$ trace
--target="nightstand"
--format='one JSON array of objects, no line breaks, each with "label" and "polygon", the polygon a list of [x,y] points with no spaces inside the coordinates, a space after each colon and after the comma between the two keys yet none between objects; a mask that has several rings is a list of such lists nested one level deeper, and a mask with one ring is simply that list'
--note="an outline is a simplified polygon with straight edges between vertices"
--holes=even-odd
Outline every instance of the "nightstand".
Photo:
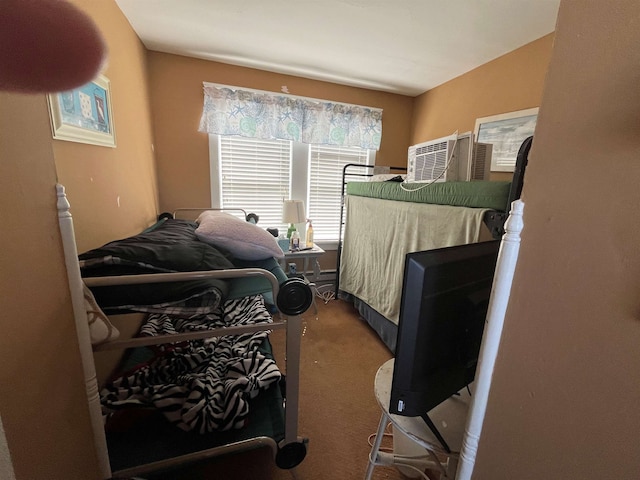
[{"label": "nightstand", "polygon": [[315,283],[319,280],[320,272],[320,266],[318,260],[325,252],[322,248],[314,244],[313,248],[296,251],[292,251],[284,252],[285,258],[281,261],[281,265],[284,271],[288,273],[287,263],[299,260],[303,260],[303,266],[301,271],[297,271],[297,273],[302,273],[311,283]]}]

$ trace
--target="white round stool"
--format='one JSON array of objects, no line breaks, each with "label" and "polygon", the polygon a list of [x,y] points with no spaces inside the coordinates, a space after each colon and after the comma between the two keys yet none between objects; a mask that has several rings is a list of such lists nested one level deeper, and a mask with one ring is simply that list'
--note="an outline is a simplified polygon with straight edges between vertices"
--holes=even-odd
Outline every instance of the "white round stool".
[{"label": "white round stool", "polygon": [[[429,479],[428,475],[423,472],[427,469],[440,472],[440,480],[453,480],[455,476],[471,397],[466,389],[451,397],[427,413],[452,452],[447,452],[421,417],[406,417],[389,413],[389,405],[394,363],[394,358],[381,365],[376,375],[374,387],[376,399],[382,412],[375,440],[371,450],[365,479],[370,480],[375,466],[397,466],[406,476],[415,476]],[[401,434],[401,441],[394,440],[394,453],[379,452],[386,425],[391,422],[395,435]],[[399,445],[402,450],[402,439],[410,439],[414,444],[406,454],[397,450]],[[423,453],[415,456],[416,448]]]}]

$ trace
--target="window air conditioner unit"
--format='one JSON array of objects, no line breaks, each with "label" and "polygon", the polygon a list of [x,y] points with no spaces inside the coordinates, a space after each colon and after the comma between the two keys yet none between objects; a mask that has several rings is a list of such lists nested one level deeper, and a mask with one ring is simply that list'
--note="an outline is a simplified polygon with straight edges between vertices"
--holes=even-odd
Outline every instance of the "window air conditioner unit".
[{"label": "window air conditioner unit", "polygon": [[407,182],[433,182],[456,181],[466,181],[470,179],[471,165],[474,144],[472,132],[459,135],[453,135],[410,146],[408,152]]},{"label": "window air conditioner unit", "polygon": [[489,180],[490,175],[492,152],[492,144],[482,143],[475,143],[471,165],[469,180]]}]

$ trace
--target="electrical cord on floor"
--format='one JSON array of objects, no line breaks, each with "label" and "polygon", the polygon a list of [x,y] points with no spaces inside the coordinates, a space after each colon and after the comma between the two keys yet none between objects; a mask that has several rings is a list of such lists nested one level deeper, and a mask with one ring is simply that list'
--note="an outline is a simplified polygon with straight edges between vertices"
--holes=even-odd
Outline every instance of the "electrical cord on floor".
[{"label": "electrical cord on floor", "polygon": [[[392,427],[392,423],[390,422],[386,425],[384,434],[383,435],[384,438],[393,438],[393,434],[391,430],[389,429]],[[368,436],[368,445],[373,448],[373,440],[377,437],[377,433],[374,433]],[[393,452],[393,448],[385,447],[380,447],[379,450],[384,452],[391,453]]]},{"label": "electrical cord on floor", "polygon": [[316,296],[322,299],[325,304],[334,299],[335,298],[334,285],[332,284],[326,284],[319,286],[315,287]]},{"label": "electrical cord on floor", "polygon": [[[404,459],[410,460],[425,459],[430,457],[432,461],[438,468],[441,478],[448,478],[446,471],[436,454],[432,451],[428,449],[425,449],[426,455],[402,455],[394,454],[394,449],[389,447],[384,447],[380,446],[377,451],[393,455],[393,458],[401,461]],[[413,465],[405,463],[398,463],[397,466],[414,470],[425,480],[433,480],[426,472],[421,470]],[[390,421],[386,426],[383,435],[384,438],[389,438],[393,439],[392,423]],[[374,440],[377,436],[377,432],[368,436],[368,446],[373,447]],[[374,459],[371,459],[371,454],[369,454],[371,463],[376,463]]]}]

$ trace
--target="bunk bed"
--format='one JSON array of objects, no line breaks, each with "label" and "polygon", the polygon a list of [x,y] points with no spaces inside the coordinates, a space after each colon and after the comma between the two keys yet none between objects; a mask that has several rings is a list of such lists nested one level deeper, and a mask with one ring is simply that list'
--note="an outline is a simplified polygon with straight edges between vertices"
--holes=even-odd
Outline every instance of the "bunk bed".
[{"label": "bunk bed", "polygon": [[352,303],[366,322],[372,327],[390,350],[395,351],[405,253],[501,238],[511,203],[520,197],[524,180],[524,174],[533,137],[528,137],[519,149],[512,181],[483,181],[423,183],[405,183],[402,176],[386,172],[382,178],[369,166],[351,164],[344,166],[342,182],[342,205],[336,268],[337,274],[335,296]]},{"label": "bunk bed", "polygon": [[[195,223],[163,213],[156,224],[137,235],[112,242],[77,256],[69,206],[62,186],[58,186],[58,210],[94,434],[102,478],[124,478],[160,471],[223,454],[264,446],[271,447],[277,467],[288,469],[297,466],[306,456],[307,439],[298,436],[298,387],[301,323],[300,315],[310,307],[313,296],[308,284],[298,278],[287,278],[276,259],[267,255],[273,247],[268,240],[259,259],[255,258],[256,244],[246,250],[250,255],[215,246],[210,235],[218,235],[220,223],[212,229],[203,228],[208,220],[204,211]],[[119,367],[105,385],[97,386],[93,351],[124,350]],[[137,336],[120,339],[116,328],[108,322],[111,314],[145,315]],[[268,335],[274,329],[286,329],[286,356],[284,372],[276,364]],[[253,224],[254,233],[266,232]]]}]

